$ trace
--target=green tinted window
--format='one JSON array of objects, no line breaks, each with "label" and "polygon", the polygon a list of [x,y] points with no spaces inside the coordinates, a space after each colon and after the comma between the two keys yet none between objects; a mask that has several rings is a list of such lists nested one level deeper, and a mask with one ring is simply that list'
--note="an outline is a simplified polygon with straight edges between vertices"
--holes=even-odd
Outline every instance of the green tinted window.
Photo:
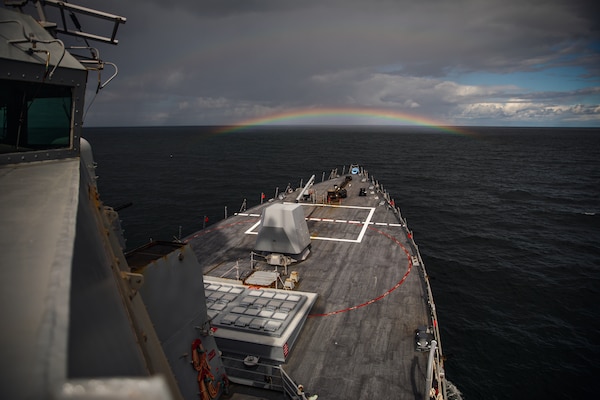
[{"label": "green tinted window", "polygon": [[18,152],[71,147],[71,129],[72,91],[70,87],[37,83],[0,80],[0,152]]}]

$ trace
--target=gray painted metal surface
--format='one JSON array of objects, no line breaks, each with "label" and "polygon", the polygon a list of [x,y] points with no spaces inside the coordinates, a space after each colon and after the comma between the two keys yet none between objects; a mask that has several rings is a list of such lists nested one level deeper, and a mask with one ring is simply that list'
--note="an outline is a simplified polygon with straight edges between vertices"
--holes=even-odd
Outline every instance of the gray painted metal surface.
[{"label": "gray painted metal surface", "polygon": [[65,45],[41,27],[51,25],[14,11],[0,7],[0,108],[2,112],[2,132],[0,136],[0,313],[4,327],[0,333],[0,356],[4,366],[0,375],[0,397],[14,399],[79,398],[98,398],[99,394],[113,398],[180,398],[179,390],[152,324],[137,292],[139,284],[130,272],[121,248],[122,238],[116,212],[102,204],[96,187],[95,168],[91,149],[85,140],[81,158],[79,146],[87,70],[65,50]]},{"label": "gray painted metal surface", "polygon": [[310,237],[302,208],[299,204],[288,204],[276,203],[264,209],[261,219],[261,228],[258,232],[255,245],[255,250],[271,253],[279,253],[296,255],[302,253],[310,244]]},{"label": "gray painted metal surface", "polygon": [[186,399],[196,399],[200,391],[199,382],[202,372],[193,369],[193,344],[196,340],[200,341],[210,369],[210,373],[215,379],[215,385],[221,385],[219,395],[222,391],[223,377],[227,374],[221,361],[207,312],[205,300],[203,274],[192,249],[188,246],[178,243],[152,242],[127,255],[128,263],[133,268],[133,272],[143,277],[143,283],[140,287],[140,294],[151,319],[182,396]]},{"label": "gray painted metal surface", "polygon": [[[346,181],[344,176],[313,185],[311,198],[296,204],[297,192],[285,194],[280,204],[300,206],[311,237],[311,252],[307,259],[288,266],[288,277],[283,267],[277,268],[282,279],[297,277],[295,289],[303,293],[315,293],[317,298],[302,329],[282,366],[294,382],[303,384],[307,391],[323,398],[375,398],[422,399],[429,391],[426,387],[427,354],[415,351],[414,331],[419,325],[434,326],[433,299],[429,296],[425,271],[410,232],[387,194],[363,175],[353,175],[353,180],[346,183],[347,197],[330,204],[318,203],[314,199],[324,199],[328,191]],[[252,254],[256,235],[260,232],[265,213],[274,205],[263,204],[236,215],[192,235],[188,238],[205,273],[211,276],[244,282],[256,270],[274,271],[274,266]],[[270,387],[258,378],[250,379],[243,368],[244,350],[231,348],[224,354],[232,365],[231,377],[254,387]],[[443,365],[438,363],[434,380],[442,386]],[[279,393],[264,390],[254,396],[278,399]],[[282,362],[263,357],[260,362]],[[367,189],[367,197],[359,194],[360,188]],[[264,366],[262,373],[269,378]]]},{"label": "gray painted metal surface", "polygon": [[0,376],[0,387],[5,398],[42,398],[55,389],[53,385],[66,379],[67,337],[69,326],[69,297],[79,195],[79,159],[70,159],[0,167],[0,253],[2,258],[0,272],[0,312],[4,327],[0,333],[0,352],[4,367]]},{"label": "gray painted metal surface", "polygon": [[[27,86],[36,85],[36,90],[29,90],[31,97],[33,92],[42,95],[42,87],[53,91],[63,87],[72,93],[70,104],[65,105],[68,109],[70,126],[65,127],[65,145],[55,148],[51,146],[41,149],[32,148],[25,151],[18,149],[14,151],[3,149],[6,144],[0,143],[0,165],[72,157],[78,156],[81,131],[87,74],[86,68],[65,49],[65,45],[40,26],[31,16],[0,7],[0,81],[2,88],[0,96],[3,112],[10,109],[9,104],[21,101],[22,93],[14,94],[8,88],[21,84],[25,94]],[[3,129],[11,119],[9,113],[3,119]],[[22,127],[25,131],[28,123],[19,122]],[[47,131],[56,127],[48,125]],[[28,112],[32,111],[29,106]]]},{"label": "gray painted metal surface", "polygon": [[[18,62],[37,65],[44,68],[48,62],[52,68],[60,63],[60,67],[63,68],[85,71],[85,67],[82,66],[79,61],[68,52],[62,42],[54,37],[35,20],[32,16],[4,8],[0,8],[0,42],[0,57],[13,62]],[[32,55],[30,51],[32,37],[36,39],[36,53]],[[40,73],[45,69],[39,69]]]},{"label": "gray painted metal surface", "polygon": [[286,358],[293,347],[296,339],[316,298],[316,294],[278,289],[253,289],[243,285],[229,281],[206,277],[206,283],[205,290],[209,316],[212,324],[216,328],[215,333],[219,347],[222,351],[257,356],[285,363]]}]

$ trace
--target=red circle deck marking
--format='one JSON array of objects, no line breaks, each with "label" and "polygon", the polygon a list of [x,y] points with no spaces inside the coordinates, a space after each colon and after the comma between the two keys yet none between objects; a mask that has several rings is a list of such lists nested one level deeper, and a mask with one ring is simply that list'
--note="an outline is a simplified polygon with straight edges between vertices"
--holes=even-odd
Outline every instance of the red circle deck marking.
[{"label": "red circle deck marking", "polygon": [[407,256],[408,264],[408,268],[406,272],[400,281],[399,281],[392,287],[379,296],[360,304],[343,309],[338,310],[320,314],[309,314],[308,317],[324,317],[334,315],[345,312],[358,309],[374,303],[384,298],[403,284],[411,271],[413,265],[411,257],[408,251],[398,239],[373,227],[369,226],[369,228],[385,236],[396,243],[397,245],[401,247]]},{"label": "red circle deck marking", "polygon": [[[379,233],[380,234],[385,236],[397,244],[406,254],[408,262],[408,268],[400,281],[399,281],[392,287],[379,296],[360,304],[346,308],[319,314],[309,314],[308,317],[324,317],[338,314],[358,309],[374,303],[384,298],[403,284],[411,271],[413,264],[410,254],[401,242],[393,236],[379,230],[371,226],[368,227],[368,228]],[[186,239],[183,243],[188,243],[190,240],[195,239],[209,233],[227,228],[236,225],[251,222],[247,220],[245,220],[209,229],[205,229],[195,234],[191,237]]]}]

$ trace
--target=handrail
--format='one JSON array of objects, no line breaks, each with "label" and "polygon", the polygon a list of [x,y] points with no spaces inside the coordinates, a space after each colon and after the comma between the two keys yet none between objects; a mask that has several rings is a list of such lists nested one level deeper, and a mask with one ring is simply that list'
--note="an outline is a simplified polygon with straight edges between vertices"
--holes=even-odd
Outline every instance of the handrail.
[{"label": "handrail", "polygon": [[[252,370],[247,369],[225,364],[225,366],[229,380],[235,383],[237,380],[244,381],[246,385],[252,382],[259,382],[264,385],[260,387],[266,389],[281,392],[284,390],[283,385],[279,382],[274,382],[273,379],[277,377],[277,370],[281,370],[280,366],[271,364],[257,363],[258,369]],[[241,359],[224,355],[220,356],[224,362],[226,360],[243,363]],[[244,378],[236,375],[235,371],[240,372],[240,375],[247,375],[250,377]],[[269,373],[260,371],[260,367],[263,367],[269,370]]]},{"label": "handrail", "polygon": [[292,399],[296,399],[298,398],[297,393],[298,387],[297,385],[285,371],[284,372],[283,366],[280,365],[279,367],[282,379],[282,383],[283,389],[286,395],[287,395]]},{"label": "handrail", "polygon": [[[230,365],[225,365],[228,372],[228,376],[231,381],[235,383],[237,381],[246,383],[243,384],[249,384],[252,382],[259,382],[267,386],[258,386],[271,390],[284,393],[289,398],[293,400],[299,400],[298,391],[298,385],[283,368],[283,365],[278,365],[261,363],[257,363],[258,369],[251,370]],[[221,357],[224,361],[243,362],[239,358],[223,355]],[[241,374],[250,376],[247,378],[236,376],[235,371],[239,371]],[[261,372],[260,367],[268,368],[270,373]],[[280,378],[274,380],[278,376]]]},{"label": "handrail", "polygon": [[[52,0],[41,0],[42,4],[58,8],[60,11],[62,22],[62,29],[57,28],[57,31],[66,34],[99,41],[112,44],[118,44],[118,40],[115,39],[120,24],[126,24],[126,18],[121,16],[111,14],[85,7],[80,6],[62,1]],[[111,21],[115,23],[110,37],[100,36],[80,31],[69,30],[66,25],[65,10],[77,13]]]},{"label": "handrail", "polygon": [[[445,400],[447,397],[447,391],[443,361],[443,354],[436,309],[430,284],[428,275],[417,244],[415,243],[413,233],[409,237],[410,241],[415,249],[417,258],[423,272],[425,284],[427,291],[428,303],[433,323],[433,328],[434,338],[437,343],[437,348],[435,360],[436,360],[435,366],[436,366],[435,370],[436,380],[441,383],[442,395]],[[405,228],[408,232],[408,228],[405,222]]]},{"label": "handrail", "polygon": [[[400,208],[395,206],[395,202],[377,181],[371,176],[372,182],[376,182],[375,186],[377,191],[382,193],[387,205],[391,208],[393,212],[405,231],[407,238],[412,246],[420,267],[423,274],[431,320],[433,321],[433,333],[436,344],[433,367],[436,380],[441,388],[442,399],[447,399],[447,388],[443,360],[441,338],[439,330],[436,308],[427,272],[418,246],[414,240],[413,232],[409,230],[406,219],[402,219]],[[430,387],[426,389],[427,393],[431,388]]]},{"label": "handrail", "polygon": [[[45,76],[52,80],[52,77],[57,68],[64,58],[66,51],[64,43],[60,39],[44,40],[38,39],[31,33],[28,34],[23,24],[17,20],[1,20],[0,24],[9,23],[17,23],[22,29],[23,38],[19,39],[12,39],[8,40],[8,43],[13,45],[30,43],[31,47],[27,49],[21,49],[21,50],[30,54],[37,53],[46,53],[45,69],[46,68]],[[61,54],[51,71],[49,72],[51,52],[48,50],[36,48],[37,43],[49,44],[56,43],[62,48]]]}]

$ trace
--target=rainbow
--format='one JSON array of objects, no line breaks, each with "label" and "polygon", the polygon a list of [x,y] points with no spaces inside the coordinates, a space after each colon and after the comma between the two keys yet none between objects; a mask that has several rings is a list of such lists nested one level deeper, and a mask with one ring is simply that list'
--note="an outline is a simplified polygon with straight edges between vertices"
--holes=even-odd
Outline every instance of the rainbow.
[{"label": "rainbow", "polygon": [[219,128],[214,132],[218,134],[225,134],[240,131],[254,127],[278,125],[359,125],[403,126],[419,126],[431,128],[437,131],[465,136],[473,136],[473,133],[462,127],[449,126],[435,120],[416,115],[381,109],[361,108],[309,108],[307,109],[296,109],[249,119],[230,125]]}]

